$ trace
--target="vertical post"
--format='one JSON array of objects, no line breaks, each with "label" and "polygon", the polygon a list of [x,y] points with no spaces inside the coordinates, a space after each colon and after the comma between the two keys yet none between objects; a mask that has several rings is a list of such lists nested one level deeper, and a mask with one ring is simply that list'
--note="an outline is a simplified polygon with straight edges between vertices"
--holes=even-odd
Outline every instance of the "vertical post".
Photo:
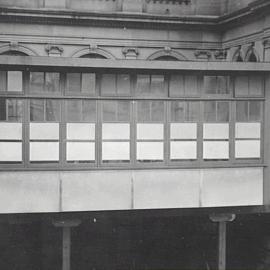
[{"label": "vertical post", "polygon": [[235,214],[214,214],[209,217],[213,222],[218,222],[218,270],[226,270],[226,230],[227,222],[230,222],[234,220],[235,218]]},{"label": "vertical post", "polygon": [[63,234],[62,257],[62,270],[70,270],[70,264],[71,246],[71,227],[63,227]]}]

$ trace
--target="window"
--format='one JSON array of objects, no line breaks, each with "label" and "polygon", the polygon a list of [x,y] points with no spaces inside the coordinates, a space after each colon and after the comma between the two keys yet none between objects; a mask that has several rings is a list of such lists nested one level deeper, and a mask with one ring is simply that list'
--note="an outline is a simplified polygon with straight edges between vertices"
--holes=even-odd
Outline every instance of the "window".
[{"label": "window", "polygon": [[264,83],[263,77],[259,76],[255,76],[253,75],[251,76],[239,76],[235,77],[234,83],[235,91],[235,96],[238,97],[260,96],[262,96],[263,95]]},{"label": "window", "polygon": [[230,92],[229,77],[227,76],[204,76],[204,93],[207,95],[228,95]]},{"label": "window", "polygon": [[102,74],[101,77],[101,95],[104,96],[128,96],[131,94],[130,75],[128,74]]},{"label": "window", "polygon": [[39,162],[59,162],[59,132],[60,110],[60,102],[56,100],[46,99],[31,99],[30,102],[30,123],[29,128],[30,150],[30,162],[34,163]]},{"label": "window", "polygon": [[102,101],[102,163],[126,163],[130,162],[130,118],[131,106],[129,101]]},{"label": "window", "polygon": [[96,87],[96,77],[95,73],[67,73],[66,76],[66,90],[67,94],[75,94],[73,95],[80,94],[91,95],[95,95]]},{"label": "window", "polygon": [[229,158],[229,110],[229,101],[205,101],[204,104],[204,114],[203,135],[203,156],[204,160],[228,160]]},{"label": "window", "polygon": [[165,111],[165,105],[164,101],[137,101],[137,113],[136,136],[137,140],[136,145],[137,162],[160,162],[164,160],[164,133]]},{"label": "window", "polygon": [[0,154],[1,152],[0,159],[0,163],[22,163],[23,159],[22,158],[22,142],[23,138],[22,133],[22,129],[23,101],[19,99],[10,99],[0,98]]},{"label": "window", "polygon": [[262,101],[236,101],[236,113],[235,136],[235,159],[259,159],[261,156],[261,132],[262,110]]},{"label": "window", "polygon": [[197,126],[198,119],[199,121],[200,103],[198,102],[174,101],[171,102],[170,127],[170,161],[197,160],[197,133],[198,129]]},{"label": "window", "polygon": [[66,106],[65,110],[66,114],[66,161],[69,163],[95,163],[95,158],[96,118],[96,101],[88,100],[67,100],[65,104]]},{"label": "window", "polygon": [[54,95],[56,95],[60,93],[60,74],[55,72],[30,72],[30,76],[29,89],[30,93],[41,94],[45,94],[43,93]]},{"label": "window", "polygon": [[0,93],[3,92],[22,92],[23,90],[23,86],[22,71],[0,71]]}]

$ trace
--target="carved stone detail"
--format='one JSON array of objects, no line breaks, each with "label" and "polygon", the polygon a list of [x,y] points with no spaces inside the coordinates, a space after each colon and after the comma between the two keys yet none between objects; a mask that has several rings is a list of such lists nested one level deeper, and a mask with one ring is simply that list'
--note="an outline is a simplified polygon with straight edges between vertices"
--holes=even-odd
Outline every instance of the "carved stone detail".
[{"label": "carved stone detail", "polygon": [[196,50],[194,53],[194,54],[196,57],[196,58],[200,59],[204,59],[208,60],[211,56],[211,52],[208,50]]},{"label": "carved stone detail", "polygon": [[216,51],[215,51],[214,55],[216,59],[221,60],[225,60],[227,57],[227,51],[225,50],[218,50]]},{"label": "carved stone detail", "polygon": [[216,222],[230,222],[235,221],[233,220],[237,217],[236,216],[235,214],[228,213],[224,214],[226,213],[223,213],[219,214],[211,214],[209,217],[211,221]]},{"label": "carved stone detail", "polygon": [[45,48],[46,53],[47,51],[48,56],[60,57],[62,54],[64,50],[63,47],[62,47],[58,45],[54,45],[48,44]]},{"label": "carved stone detail", "polygon": [[124,55],[126,59],[137,59],[137,57],[139,53],[138,48],[134,47],[127,47],[123,48],[122,52]]}]

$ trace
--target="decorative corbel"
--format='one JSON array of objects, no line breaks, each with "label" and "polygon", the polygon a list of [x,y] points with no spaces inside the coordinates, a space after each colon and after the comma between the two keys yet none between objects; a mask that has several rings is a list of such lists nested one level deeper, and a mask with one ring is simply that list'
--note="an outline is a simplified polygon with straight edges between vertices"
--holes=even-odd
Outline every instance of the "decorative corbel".
[{"label": "decorative corbel", "polygon": [[47,51],[48,56],[60,57],[62,54],[64,50],[63,47],[62,47],[58,45],[54,45],[48,44],[45,48],[46,53]]},{"label": "decorative corbel", "polygon": [[204,59],[208,60],[211,56],[211,52],[208,50],[196,50],[194,53],[194,54],[196,57],[196,58],[200,59]]},{"label": "decorative corbel", "polygon": [[19,43],[16,41],[11,41],[9,44],[10,50],[18,50],[19,46]]},{"label": "decorative corbel", "polygon": [[138,48],[134,47],[126,47],[122,49],[122,53],[123,53],[126,59],[137,59],[137,57],[139,53]]},{"label": "decorative corbel", "polygon": [[218,50],[216,51],[215,51],[214,55],[216,59],[221,60],[225,60],[227,57],[227,51],[225,50]]}]

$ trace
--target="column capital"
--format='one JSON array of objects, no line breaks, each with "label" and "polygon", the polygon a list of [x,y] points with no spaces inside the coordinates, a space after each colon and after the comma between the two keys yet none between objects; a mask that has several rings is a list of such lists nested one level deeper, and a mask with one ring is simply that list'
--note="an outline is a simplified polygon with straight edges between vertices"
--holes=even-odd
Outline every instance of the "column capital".
[{"label": "column capital", "polygon": [[210,220],[214,222],[230,222],[234,221],[234,220],[236,217],[236,215],[231,213],[227,214],[229,213],[224,214],[226,213],[222,213],[220,214],[213,214],[209,215]]},{"label": "column capital", "polygon": [[53,225],[56,227],[76,227],[80,225],[81,224],[81,220],[79,219],[56,219],[52,221]]}]

